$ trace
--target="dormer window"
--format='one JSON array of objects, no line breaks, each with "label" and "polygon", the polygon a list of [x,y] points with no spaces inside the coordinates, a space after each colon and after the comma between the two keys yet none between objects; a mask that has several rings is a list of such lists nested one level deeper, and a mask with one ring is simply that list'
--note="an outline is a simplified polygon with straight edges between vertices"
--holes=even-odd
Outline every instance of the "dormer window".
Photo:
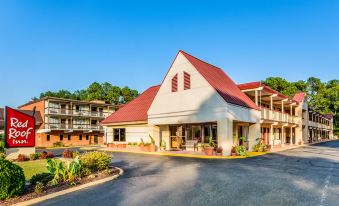
[{"label": "dormer window", "polygon": [[178,75],[176,74],[172,79],[172,92],[177,92],[178,90]]},{"label": "dormer window", "polygon": [[187,90],[191,88],[190,74],[189,74],[185,72],[184,73],[184,90]]}]

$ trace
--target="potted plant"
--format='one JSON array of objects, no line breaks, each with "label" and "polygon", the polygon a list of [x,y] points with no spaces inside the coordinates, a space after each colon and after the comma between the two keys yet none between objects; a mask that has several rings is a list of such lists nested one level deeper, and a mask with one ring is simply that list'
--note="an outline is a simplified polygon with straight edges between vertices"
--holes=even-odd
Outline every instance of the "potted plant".
[{"label": "potted plant", "polygon": [[235,146],[233,146],[231,150],[231,156],[236,156]]},{"label": "potted plant", "polygon": [[244,146],[248,149],[248,144],[249,146],[248,142],[247,137],[243,136],[239,138],[239,145],[243,145]]},{"label": "potted plant", "polygon": [[234,147],[236,155],[239,156],[246,156],[246,157],[248,156],[246,147],[243,145],[238,145]]},{"label": "potted plant", "polygon": [[214,154],[215,144],[211,136],[209,139],[209,141],[208,145],[204,146],[204,150],[205,154],[209,156],[213,156]]},{"label": "potted plant", "polygon": [[150,145],[151,147],[151,143],[144,143],[143,150],[145,152],[150,152],[151,150]]},{"label": "potted plant", "polygon": [[115,148],[117,146],[113,143],[109,143],[107,144],[109,148]]},{"label": "potted plant", "polygon": [[220,145],[216,150],[217,156],[222,156],[222,153],[223,149]]},{"label": "potted plant", "polygon": [[151,142],[149,148],[150,146],[150,152],[155,152],[157,148],[156,149],[155,141],[151,135],[149,135],[150,140]]},{"label": "potted plant", "polygon": [[166,143],[163,139],[160,144],[160,150],[163,150],[163,152],[166,148]]},{"label": "potted plant", "polygon": [[141,141],[139,144],[140,151],[144,151],[144,144],[145,144],[142,138],[140,139]]}]

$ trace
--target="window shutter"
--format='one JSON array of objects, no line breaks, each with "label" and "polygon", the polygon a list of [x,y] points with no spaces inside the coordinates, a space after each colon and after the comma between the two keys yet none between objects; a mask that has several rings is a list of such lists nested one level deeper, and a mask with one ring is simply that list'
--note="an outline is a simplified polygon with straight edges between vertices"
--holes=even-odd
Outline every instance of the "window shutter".
[{"label": "window shutter", "polygon": [[187,90],[191,88],[190,76],[191,75],[185,72],[184,73],[184,90]]},{"label": "window shutter", "polygon": [[176,74],[172,79],[172,92],[177,92],[178,86],[178,80],[177,76],[179,75]]}]

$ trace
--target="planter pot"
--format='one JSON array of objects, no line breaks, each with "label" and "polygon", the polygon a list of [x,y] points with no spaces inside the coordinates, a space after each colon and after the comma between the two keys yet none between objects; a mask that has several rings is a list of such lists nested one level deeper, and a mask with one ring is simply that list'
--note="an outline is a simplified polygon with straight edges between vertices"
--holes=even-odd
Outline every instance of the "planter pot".
[{"label": "planter pot", "polygon": [[134,145],[127,145],[126,147],[127,149],[132,151],[136,151],[140,150],[140,146]]},{"label": "planter pot", "polygon": [[144,145],[139,145],[139,147],[140,151],[144,151]]},{"label": "planter pot", "polygon": [[151,145],[149,146],[150,152],[156,152],[157,148],[157,146],[155,145]]},{"label": "planter pot", "polygon": [[144,145],[143,151],[146,152],[150,152],[150,145],[146,145],[148,146]]},{"label": "planter pot", "polygon": [[113,143],[109,143],[106,145],[110,148],[115,148],[117,146]]},{"label": "planter pot", "polygon": [[204,150],[206,155],[211,156],[215,155],[214,154],[214,147],[205,147]]},{"label": "planter pot", "polygon": [[117,148],[126,148],[126,144],[117,144]]},{"label": "planter pot", "polygon": [[231,155],[232,156],[236,156],[236,153],[232,152]]},{"label": "planter pot", "polygon": [[216,153],[217,156],[222,156],[222,153]]}]

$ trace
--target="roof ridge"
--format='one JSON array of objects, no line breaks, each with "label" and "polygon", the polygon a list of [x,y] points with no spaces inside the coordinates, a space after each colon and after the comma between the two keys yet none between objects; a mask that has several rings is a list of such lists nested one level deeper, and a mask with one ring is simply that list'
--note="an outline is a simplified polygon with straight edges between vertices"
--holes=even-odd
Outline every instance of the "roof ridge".
[{"label": "roof ridge", "polygon": [[179,50],[179,52],[181,52],[190,56],[204,63],[214,67],[222,71],[224,71],[219,67],[205,61],[190,54],[182,50]]}]

